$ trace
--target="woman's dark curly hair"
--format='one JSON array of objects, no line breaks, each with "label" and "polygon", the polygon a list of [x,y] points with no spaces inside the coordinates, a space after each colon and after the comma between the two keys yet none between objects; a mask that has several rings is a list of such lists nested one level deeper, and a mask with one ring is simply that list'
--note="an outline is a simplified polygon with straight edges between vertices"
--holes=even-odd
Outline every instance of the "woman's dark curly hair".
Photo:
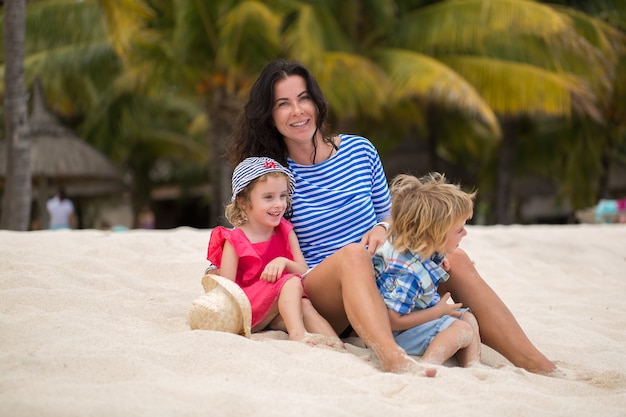
[{"label": "woman's dark curly hair", "polygon": [[[317,119],[316,123],[317,131],[321,133],[325,141],[332,143],[330,138],[326,138],[324,133],[328,110],[328,105],[317,82],[307,69],[299,63],[282,60],[277,60],[267,63],[251,89],[248,101],[234,128],[227,145],[226,156],[230,163],[235,166],[246,158],[253,156],[264,156],[272,158],[287,167],[287,149],[282,136],[273,123],[272,112],[275,99],[274,94],[274,87],[276,82],[294,75],[301,76],[305,81],[307,90],[317,109]],[[316,155],[312,154],[312,162]]]}]

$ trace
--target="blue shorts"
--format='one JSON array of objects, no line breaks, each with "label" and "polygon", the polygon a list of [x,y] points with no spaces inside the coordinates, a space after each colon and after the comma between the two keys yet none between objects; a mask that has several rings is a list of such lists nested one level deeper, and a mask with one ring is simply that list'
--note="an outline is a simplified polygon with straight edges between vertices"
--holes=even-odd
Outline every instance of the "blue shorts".
[{"label": "blue shorts", "polygon": [[456,320],[461,320],[465,312],[470,311],[470,308],[461,308],[456,310],[462,312],[462,315],[458,318],[446,315],[438,319],[433,320],[412,328],[402,331],[394,331],[393,334],[397,344],[405,350],[409,355],[423,355],[436,335],[450,326]]}]

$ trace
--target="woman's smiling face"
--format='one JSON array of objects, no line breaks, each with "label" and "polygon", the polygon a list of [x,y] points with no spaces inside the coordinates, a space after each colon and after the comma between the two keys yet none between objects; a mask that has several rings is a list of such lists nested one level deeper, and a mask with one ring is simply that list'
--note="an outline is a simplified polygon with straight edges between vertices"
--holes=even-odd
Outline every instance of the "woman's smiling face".
[{"label": "woman's smiling face", "polygon": [[284,138],[286,142],[291,141],[300,142],[305,141],[309,142],[315,133],[317,118],[317,108],[307,89],[305,79],[295,74],[284,79],[277,81],[274,86],[274,101],[272,111],[272,115],[273,121],[277,129]]}]

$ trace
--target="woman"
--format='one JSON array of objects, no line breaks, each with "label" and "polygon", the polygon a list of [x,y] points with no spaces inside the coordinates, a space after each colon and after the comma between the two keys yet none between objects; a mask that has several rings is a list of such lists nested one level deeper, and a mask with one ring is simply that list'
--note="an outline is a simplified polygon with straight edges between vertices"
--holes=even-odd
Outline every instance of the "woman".
[{"label": "woman", "polygon": [[[376,354],[386,371],[403,372],[416,368],[416,363],[394,342],[385,305],[378,292],[373,274],[372,255],[384,241],[391,204],[385,176],[376,150],[366,138],[352,135],[327,136],[325,128],[328,106],[317,83],[303,65],[279,60],[268,63],[251,89],[249,100],[236,126],[228,151],[229,160],[234,166],[249,156],[268,156],[289,167],[296,179],[296,190],[293,197],[291,221],[310,269],[304,280],[304,289],[314,306],[340,334],[352,328]],[[482,341],[501,353],[515,365],[536,373],[549,374],[556,366],[534,347],[506,306],[482,279],[465,253],[459,249],[449,257],[451,279],[439,288],[441,293],[450,292],[455,301],[471,308],[479,321]]]}]

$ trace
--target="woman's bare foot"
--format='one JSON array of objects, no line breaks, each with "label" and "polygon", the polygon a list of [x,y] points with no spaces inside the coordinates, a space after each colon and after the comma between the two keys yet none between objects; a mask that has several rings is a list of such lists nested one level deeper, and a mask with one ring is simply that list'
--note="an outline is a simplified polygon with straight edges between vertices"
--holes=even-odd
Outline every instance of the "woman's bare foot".
[{"label": "woman's bare foot", "polygon": [[435,377],[437,372],[435,368],[424,366],[416,361],[403,351],[398,351],[386,356],[382,360],[385,371],[396,373],[416,373],[422,376],[431,377]]},{"label": "woman's bare foot", "polygon": [[522,364],[523,368],[530,372],[546,376],[552,376],[553,373],[557,371],[557,365],[542,355],[534,361]]}]

